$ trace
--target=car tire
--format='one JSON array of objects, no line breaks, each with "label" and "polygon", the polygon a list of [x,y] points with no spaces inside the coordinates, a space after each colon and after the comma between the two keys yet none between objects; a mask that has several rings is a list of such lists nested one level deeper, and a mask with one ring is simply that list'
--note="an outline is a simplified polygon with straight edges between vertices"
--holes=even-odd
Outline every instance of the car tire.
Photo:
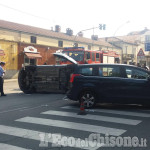
[{"label": "car tire", "polygon": [[96,102],[96,95],[94,94],[95,93],[89,90],[85,90],[87,91],[83,91],[80,96],[79,101],[80,104],[83,102],[85,108],[91,108],[95,106]]}]

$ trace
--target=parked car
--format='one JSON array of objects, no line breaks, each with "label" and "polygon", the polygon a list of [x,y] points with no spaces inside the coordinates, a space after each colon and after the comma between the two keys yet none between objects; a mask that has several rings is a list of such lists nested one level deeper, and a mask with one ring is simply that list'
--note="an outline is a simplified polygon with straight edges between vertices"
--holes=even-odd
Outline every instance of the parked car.
[{"label": "parked car", "polygon": [[150,104],[150,72],[141,68],[135,66],[119,64],[85,64],[83,65],[76,65],[76,66],[75,70],[70,79],[71,85],[71,87],[67,94],[68,98],[75,101],[84,102],[85,107],[92,107],[97,103],[115,103],[136,104]]}]

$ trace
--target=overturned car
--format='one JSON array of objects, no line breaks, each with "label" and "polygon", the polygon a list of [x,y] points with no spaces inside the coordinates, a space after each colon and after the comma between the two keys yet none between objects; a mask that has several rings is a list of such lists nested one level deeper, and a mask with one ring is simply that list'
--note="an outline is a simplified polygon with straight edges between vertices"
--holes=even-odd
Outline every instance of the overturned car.
[{"label": "overturned car", "polygon": [[35,92],[41,93],[45,92],[50,93],[64,93],[68,90],[69,86],[70,75],[74,72],[75,64],[77,64],[77,62],[71,58],[63,54],[59,53],[54,53],[54,55],[60,58],[66,59],[70,61],[73,64],[67,65],[45,65],[27,66],[23,67],[20,71],[18,77],[18,83],[21,90],[25,93],[37,93]]}]

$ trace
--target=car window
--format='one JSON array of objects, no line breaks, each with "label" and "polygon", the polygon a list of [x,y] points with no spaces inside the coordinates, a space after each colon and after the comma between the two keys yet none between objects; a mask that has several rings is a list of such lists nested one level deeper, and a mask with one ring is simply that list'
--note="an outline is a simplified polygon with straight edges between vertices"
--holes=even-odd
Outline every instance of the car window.
[{"label": "car window", "polygon": [[93,68],[91,67],[83,67],[85,68],[80,68],[78,72],[80,74],[87,76],[92,76],[93,74]]},{"label": "car window", "polygon": [[126,75],[127,78],[140,79],[147,79],[149,75],[147,72],[134,68],[130,68],[126,67],[125,69]]},{"label": "car window", "polygon": [[85,55],[85,59],[88,60],[90,59],[90,52],[86,52]]},{"label": "car window", "polygon": [[119,67],[115,66],[109,67],[111,66],[102,66],[104,67],[99,67],[99,76],[108,77],[120,77],[120,71]]},{"label": "car window", "polygon": [[100,57],[99,53],[96,53],[96,61],[99,61]]}]

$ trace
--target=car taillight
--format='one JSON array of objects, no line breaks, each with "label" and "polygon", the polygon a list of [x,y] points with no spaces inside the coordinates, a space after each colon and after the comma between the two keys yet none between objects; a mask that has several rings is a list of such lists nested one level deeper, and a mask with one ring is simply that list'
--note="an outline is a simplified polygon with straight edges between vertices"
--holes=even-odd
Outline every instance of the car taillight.
[{"label": "car taillight", "polygon": [[70,79],[70,83],[73,83],[74,79],[76,76],[80,76],[80,74],[72,74]]}]

